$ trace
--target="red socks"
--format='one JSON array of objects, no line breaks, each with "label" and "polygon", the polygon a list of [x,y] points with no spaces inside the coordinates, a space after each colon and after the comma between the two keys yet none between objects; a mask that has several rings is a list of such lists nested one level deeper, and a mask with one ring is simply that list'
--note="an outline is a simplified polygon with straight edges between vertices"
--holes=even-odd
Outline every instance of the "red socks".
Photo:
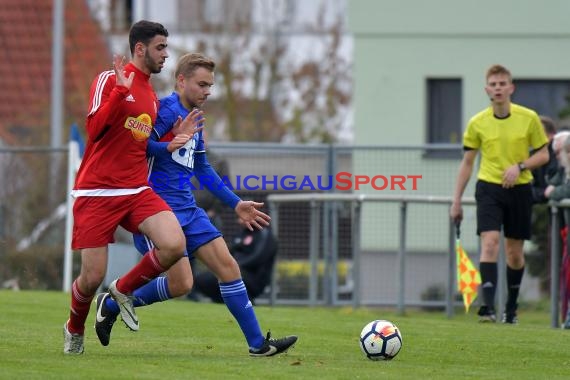
[{"label": "red socks", "polygon": [[131,269],[127,274],[123,275],[117,283],[117,289],[124,294],[132,294],[133,291],[155,278],[165,271],[167,270],[161,266],[156,255],[156,249],[153,249],[145,254],[140,262]]},{"label": "red socks", "polygon": [[89,296],[82,294],[77,285],[77,279],[72,283],[70,318],[67,326],[69,333],[79,334],[84,335],[85,324],[94,295]]}]

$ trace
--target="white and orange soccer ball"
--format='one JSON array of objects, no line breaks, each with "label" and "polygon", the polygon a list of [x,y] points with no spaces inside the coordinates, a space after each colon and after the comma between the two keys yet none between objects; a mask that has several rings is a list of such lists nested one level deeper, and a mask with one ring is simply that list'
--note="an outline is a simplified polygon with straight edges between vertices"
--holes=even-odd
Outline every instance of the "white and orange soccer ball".
[{"label": "white and orange soccer ball", "polygon": [[362,352],[371,360],[391,360],[398,354],[402,346],[402,336],[398,327],[391,322],[386,320],[374,320],[366,325],[361,332],[359,341]]}]

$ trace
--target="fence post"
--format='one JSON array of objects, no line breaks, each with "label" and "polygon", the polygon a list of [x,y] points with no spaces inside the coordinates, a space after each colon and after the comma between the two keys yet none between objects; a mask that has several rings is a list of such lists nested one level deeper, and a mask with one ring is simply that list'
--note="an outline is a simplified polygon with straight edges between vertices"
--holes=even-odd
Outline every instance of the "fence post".
[{"label": "fence post", "polygon": [[311,306],[315,306],[317,302],[318,282],[318,255],[319,239],[320,223],[318,202],[314,200],[311,200],[310,205],[310,245],[309,249],[310,265],[309,292],[309,303]]},{"label": "fence post", "polygon": [[405,254],[406,250],[405,246],[406,240],[407,206],[407,202],[403,200],[400,204],[400,229],[399,233],[400,237],[398,257],[398,264],[397,262],[399,277],[399,283],[398,304],[397,309],[399,314],[404,314],[405,310]]},{"label": "fence post", "polygon": [[559,213],[559,209],[555,206],[551,206],[551,250],[550,254],[551,264],[551,282],[550,286],[551,300],[551,328],[558,328],[559,324],[559,288],[560,258],[559,254],[560,250],[560,236]]},{"label": "fence post", "polygon": [[351,208],[353,213],[352,234],[352,258],[353,262],[352,266],[353,276],[353,290],[352,295],[353,307],[356,308],[360,307],[361,303],[361,287],[360,264],[361,252],[360,248],[361,234],[361,208],[362,202],[361,199],[351,202]]},{"label": "fence post", "polygon": [[[328,305],[334,305],[336,302],[336,264],[335,260],[336,240],[336,214],[338,210],[336,206],[336,202],[322,202],[322,213],[323,217],[322,226],[322,247],[324,266],[324,271],[322,281],[324,301]],[[326,153],[325,173],[330,176],[334,176],[334,144],[329,144],[327,148]],[[336,190],[333,186],[332,191]]]},{"label": "fence post", "polygon": [[448,318],[452,318],[454,314],[454,302],[455,286],[454,286],[456,279],[456,271],[455,232],[455,223],[449,218],[449,245],[448,268],[448,276],[446,296],[446,312]]},{"label": "fence post", "polygon": [[66,214],[65,227],[64,250],[64,260],[63,277],[62,290],[65,292],[70,292],[71,290],[73,278],[73,251],[71,247],[73,223],[73,210],[74,199],[71,194],[74,184],[79,162],[79,145],[71,139],[68,144],[68,160],[67,175]]},{"label": "fence post", "polygon": [[[279,203],[276,203],[270,200],[268,203],[269,211],[271,218],[272,231],[274,236],[277,242],[279,240],[278,236],[279,226]],[[277,256],[272,269],[272,274],[270,284],[270,293],[269,302],[271,306],[275,305],[277,294],[277,281],[278,271],[277,269],[279,260]]]}]

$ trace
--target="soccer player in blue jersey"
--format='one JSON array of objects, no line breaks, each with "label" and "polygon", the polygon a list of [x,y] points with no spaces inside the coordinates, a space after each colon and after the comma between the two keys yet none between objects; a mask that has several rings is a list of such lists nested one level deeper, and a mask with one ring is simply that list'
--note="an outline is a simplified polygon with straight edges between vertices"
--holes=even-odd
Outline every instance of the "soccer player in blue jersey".
[{"label": "soccer player in blue jersey", "polygon": [[[189,178],[196,176],[215,196],[234,209],[238,217],[251,230],[269,225],[270,217],[260,210],[264,203],[242,200],[228,188],[207,161],[202,130],[204,118],[200,108],[208,98],[214,79],[215,62],[200,54],[185,54],[179,59],[175,72],[175,92],[161,100],[156,125],[149,141],[149,181],[156,192],[165,200],[175,213],[185,234],[187,254],[191,260],[196,256],[215,274],[219,281],[220,292],[227,307],[238,323],[247,341],[251,357],[270,356],[287,351],[297,340],[296,336],[272,339],[269,332],[265,338],[262,333],[236,261],[231,255],[222,235],[211,222],[205,211],[197,206],[192,191]],[[191,290],[193,283],[192,271],[183,258],[169,270],[164,277],[157,278],[133,292],[135,306],[143,306],[181,296]],[[97,296],[97,314],[95,329],[101,344],[105,346],[109,344],[111,330],[119,312],[117,304],[107,292]],[[148,252],[153,243],[143,234],[135,234],[135,245],[140,253]]]}]

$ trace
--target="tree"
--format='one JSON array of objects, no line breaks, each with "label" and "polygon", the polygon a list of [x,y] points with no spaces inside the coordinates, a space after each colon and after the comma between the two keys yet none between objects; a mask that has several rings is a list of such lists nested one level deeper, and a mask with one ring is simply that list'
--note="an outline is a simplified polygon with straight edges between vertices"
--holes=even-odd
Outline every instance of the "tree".
[{"label": "tree", "polygon": [[[233,1],[221,2],[219,12],[224,15],[218,22],[203,20],[197,23],[200,29],[180,40],[169,40],[173,60],[188,51],[199,51],[214,58],[217,62],[215,94],[206,106],[210,133],[214,138],[237,141],[335,142],[350,129],[351,115],[350,110],[352,87],[351,41],[344,33],[345,27],[340,13],[332,23],[325,15],[334,2],[325,1],[315,13],[320,16],[305,25],[294,18],[296,7],[307,6],[304,2],[288,2],[280,0],[261,2],[241,1],[238,6]],[[157,89],[172,87],[163,83],[171,81],[171,76],[161,74]],[[254,21],[252,14],[262,14],[264,22]]]}]

